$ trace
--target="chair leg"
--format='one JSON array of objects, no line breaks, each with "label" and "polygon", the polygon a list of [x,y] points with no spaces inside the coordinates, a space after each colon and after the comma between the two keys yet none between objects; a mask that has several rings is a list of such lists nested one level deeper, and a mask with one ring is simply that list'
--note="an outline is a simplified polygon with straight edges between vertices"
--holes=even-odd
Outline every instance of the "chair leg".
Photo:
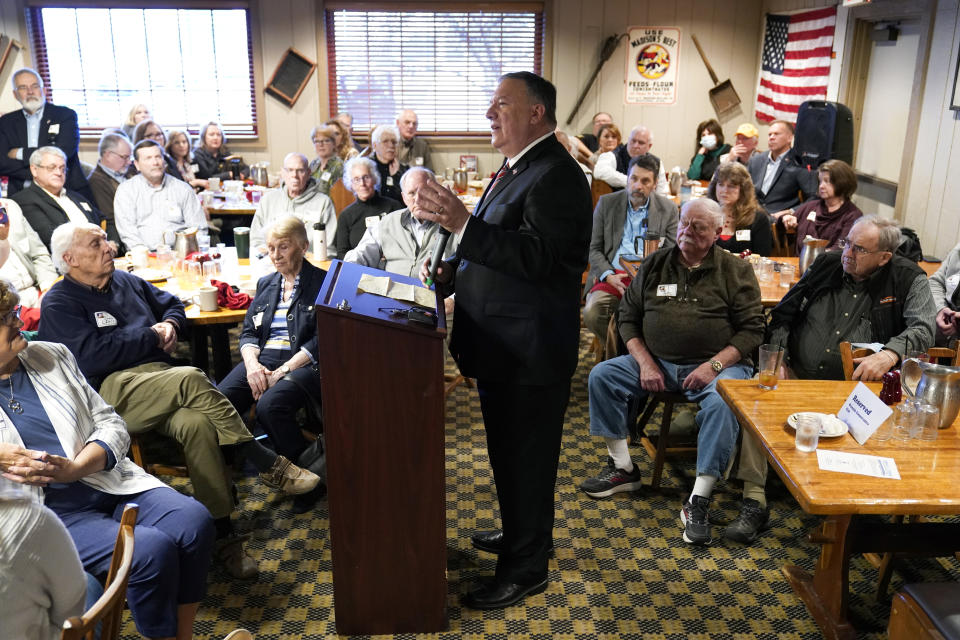
[{"label": "chair leg", "polygon": [[657,489],[659,488],[669,440],[669,434],[672,418],[673,402],[664,401],[663,416],[657,442],[656,454],[654,458],[654,467],[651,482],[652,488]]},{"label": "chair leg", "polygon": [[644,445],[643,441],[646,437],[644,432],[645,428],[657,407],[660,404],[658,400],[652,397],[648,397],[647,406],[639,419],[634,424],[631,430],[631,444],[638,445]]},{"label": "chair leg", "polygon": [[130,439],[130,456],[134,463],[144,469],[146,468],[143,461],[142,453],[137,436],[131,434]]}]

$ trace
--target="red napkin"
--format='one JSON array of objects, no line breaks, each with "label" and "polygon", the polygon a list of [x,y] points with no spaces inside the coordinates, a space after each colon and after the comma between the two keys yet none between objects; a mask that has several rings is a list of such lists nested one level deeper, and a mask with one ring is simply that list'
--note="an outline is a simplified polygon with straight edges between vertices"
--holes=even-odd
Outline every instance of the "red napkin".
[{"label": "red napkin", "polygon": [[[603,291],[619,298],[623,295],[611,285],[604,282],[598,282],[592,287],[588,293],[591,293],[595,291]],[[628,287],[632,279],[628,277],[623,280],[623,284]],[[615,273],[622,274],[627,273],[623,270],[616,270]]]},{"label": "red napkin", "polygon": [[245,293],[239,292],[234,292],[232,288],[228,283],[211,279],[210,284],[218,289],[218,302],[219,306],[235,310],[248,308],[252,301],[251,297]]}]

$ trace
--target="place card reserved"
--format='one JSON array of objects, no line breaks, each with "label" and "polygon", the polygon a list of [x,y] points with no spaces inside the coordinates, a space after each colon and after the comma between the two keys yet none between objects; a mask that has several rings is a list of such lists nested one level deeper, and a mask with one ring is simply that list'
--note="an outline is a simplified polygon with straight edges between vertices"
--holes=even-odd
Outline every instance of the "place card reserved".
[{"label": "place card reserved", "polygon": [[851,434],[859,444],[863,445],[866,441],[886,419],[892,415],[892,409],[883,403],[876,394],[861,382],[853,390],[837,413],[837,417],[848,425]]},{"label": "place card reserved", "polygon": [[821,449],[816,450],[820,470],[870,476],[879,478],[901,479],[894,459],[892,458]]}]

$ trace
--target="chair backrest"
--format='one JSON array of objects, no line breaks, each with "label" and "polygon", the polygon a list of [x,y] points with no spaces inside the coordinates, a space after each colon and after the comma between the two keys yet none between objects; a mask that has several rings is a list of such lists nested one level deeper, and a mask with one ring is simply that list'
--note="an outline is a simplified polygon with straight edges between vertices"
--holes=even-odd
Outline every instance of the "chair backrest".
[{"label": "chair backrest", "polygon": [[938,363],[942,360],[947,360],[947,362],[941,363],[950,366],[960,366],[960,346],[956,349],[943,347],[933,347],[927,350],[927,354],[930,356],[931,362]]},{"label": "chair backrest", "polygon": [[354,196],[344,185],[342,181],[338,180],[332,184],[328,195],[331,199],[333,204],[338,218],[342,210],[354,202]]},{"label": "chair backrest", "polygon": [[841,357],[843,371],[845,380],[851,380],[855,368],[853,361],[856,358],[861,358],[874,354],[872,350],[864,348],[854,350],[849,342],[843,341],[838,346]]},{"label": "chair backrest", "polygon": [[591,191],[593,207],[595,208],[598,201],[601,196],[613,192],[613,188],[605,181],[598,179],[595,175],[591,183]]},{"label": "chair backrest", "polygon": [[131,503],[124,508],[103,595],[82,616],[68,618],[63,624],[61,640],[93,640],[97,624],[102,621],[100,640],[116,640],[120,635],[120,625],[126,599],[127,586],[131,571],[134,545],[134,528],[138,512],[138,505]]}]

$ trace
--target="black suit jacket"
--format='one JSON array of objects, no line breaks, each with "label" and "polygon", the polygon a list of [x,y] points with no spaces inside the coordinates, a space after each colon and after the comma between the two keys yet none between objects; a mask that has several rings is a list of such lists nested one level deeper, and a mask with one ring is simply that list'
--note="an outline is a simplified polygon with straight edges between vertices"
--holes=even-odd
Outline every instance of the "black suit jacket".
[{"label": "black suit jacket", "polygon": [[577,365],[580,324],[579,306],[581,279],[587,263],[592,222],[590,190],[582,170],[554,136],[550,136],[525,153],[493,189],[489,188],[463,233],[457,252],[448,265],[454,270],[456,315],[450,349],[464,375],[489,381],[529,385],[555,384],[569,380]]},{"label": "black suit jacket", "polygon": [[[67,155],[67,173],[65,187],[69,190],[81,192],[87,199],[94,199],[78,158],[79,132],[77,114],[72,109],[47,102],[44,107],[38,138],[38,146],[57,146]],[[23,189],[24,180],[32,180],[29,164],[29,157],[38,147],[28,147],[26,118],[21,108],[0,117],[0,175],[8,176],[8,196]],[[17,148],[23,148],[22,160],[7,157],[8,151]]]},{"label": "black suit jacket", "polygon": [[[69,221],[67,214],[42,188],[35,184],[31,185],[13,195],[11,199],[17,202],[20,206],[24,216],[49,250],[52,233],[58,226]],[[86,216],[88,221],[99,226],[104,216],[91,201],[80,194],[68,189],[66,194]]]},{"label": "black suit jacket", "polygon": [[768,192],[764,194],[761,190],[770,152],[752,154],[748,162],[748,170],[755,187],[757,199],[769,215],[787,209],[794,208],[802,202],[816,196],[818,188],[818,177],[816,171],[810,171],[798,165],[792,149],[785,153]]}]

